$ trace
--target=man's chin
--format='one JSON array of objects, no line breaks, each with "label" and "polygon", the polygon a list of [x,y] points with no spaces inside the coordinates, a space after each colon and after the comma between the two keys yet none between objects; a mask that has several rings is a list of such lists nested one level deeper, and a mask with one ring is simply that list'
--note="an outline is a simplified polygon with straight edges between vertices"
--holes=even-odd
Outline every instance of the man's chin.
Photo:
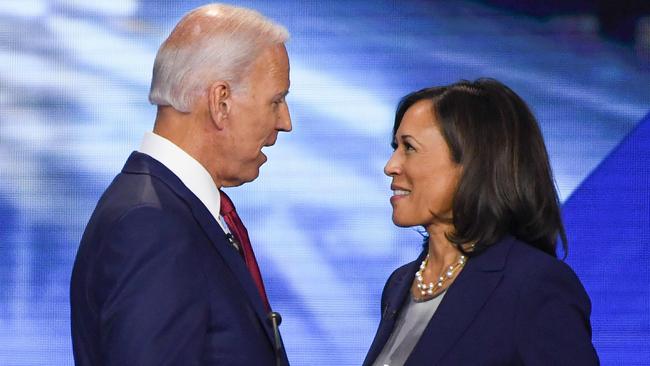
[{"label": "man's chin", "polygon": [[260,151],[257,162],[256,167],[254,172],[254,176],[251,180],[251,181],[257,178],[259,175],[261,167],[266,163],[268,159],[266,155],[264,153]]},{"label": "man's chin", "polygon": [[229,187],[239,186],[243,184],[251,182],[255,180],[259,177],[261,167],[267,160],[265,154],[261,154],[256,161],[249,162],[248,166],[242,166],[237,175],[223,185]]},{"label": "man's chin", "polygon": [[259,177],[261,164],[260,165],[252,171],[243,179],[242,184],[251,182],[255,180]]},{"label": "man's chin", "polygon": [[243,184],[251,182],[258,178],[259,174],[259,168],[248,174],[244,175],[240,175],[233,179],[231,179],[227,181],[222,185],[225,187],[235,187],[243,185]]}]

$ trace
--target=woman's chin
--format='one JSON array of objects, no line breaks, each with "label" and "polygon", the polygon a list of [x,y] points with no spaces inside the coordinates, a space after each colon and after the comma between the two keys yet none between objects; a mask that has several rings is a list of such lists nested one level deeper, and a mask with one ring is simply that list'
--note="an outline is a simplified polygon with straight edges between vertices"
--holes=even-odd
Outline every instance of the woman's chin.
[{"label": "woman's chin", "polygon": [[409,220],[394,214],[393,213],[392,220],[393,222],[396,226],[401,227],[406,227],[417,226],[418,224],[419,223],[414,223],[409,221]]}]

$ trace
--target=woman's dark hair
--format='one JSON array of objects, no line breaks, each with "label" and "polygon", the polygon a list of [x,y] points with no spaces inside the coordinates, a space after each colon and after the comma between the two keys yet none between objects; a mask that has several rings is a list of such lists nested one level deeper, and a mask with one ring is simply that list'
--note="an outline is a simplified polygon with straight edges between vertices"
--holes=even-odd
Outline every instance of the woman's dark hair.
[{"label": "woman's dark hair", "polygon": [[[447,233],[447,238],[463,252],[469,255],[477,254],[496,242],[505,235],[509,234],[555,257],[558,235],[561,239],[563,248],[567,253],[567,240],[561,217],[559,203],[547,152],[538,123],[525,102],[508,87],[493,79],[479,79],[474,82],[462,81],[447,86],[422,89],[407,95],[401,100],[397,108],[393,130],[394,137],[404,115],[411,106],[421,100],[430,100],[433,105],[433,113],[451,153],[451,158],[463,168],[453,202],[453,232]],[[466,252],[465,244],[474,244],[474,250]]]}]

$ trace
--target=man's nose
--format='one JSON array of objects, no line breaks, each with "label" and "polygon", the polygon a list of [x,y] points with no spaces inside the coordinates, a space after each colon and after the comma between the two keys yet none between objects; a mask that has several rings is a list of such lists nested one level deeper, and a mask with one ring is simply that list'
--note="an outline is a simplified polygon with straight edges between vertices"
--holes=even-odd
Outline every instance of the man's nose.
[{"label": "man's nose", "polygon": [[292,130],[292,125],[291,118],[287,103],[283,103],[282,107],[282,111],[280,113],[277,129],[280,131],[289,132]]}]

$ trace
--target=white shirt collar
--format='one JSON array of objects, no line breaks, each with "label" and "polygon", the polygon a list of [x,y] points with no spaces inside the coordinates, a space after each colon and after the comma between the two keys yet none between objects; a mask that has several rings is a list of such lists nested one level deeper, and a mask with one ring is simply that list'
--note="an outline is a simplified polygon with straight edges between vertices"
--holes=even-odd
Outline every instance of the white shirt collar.
[{"label": "white shirt collar", "polygon": [[179,147],[167,139],[152,132],[145,132],[139,152],[146,154],[150,156],[161,163],[175,174],[183,183],[205,206],[219,224],[226,234],[229,232],[221,221],[220,216],[220,196],[219,191],[211,176],[204,166]]}]

